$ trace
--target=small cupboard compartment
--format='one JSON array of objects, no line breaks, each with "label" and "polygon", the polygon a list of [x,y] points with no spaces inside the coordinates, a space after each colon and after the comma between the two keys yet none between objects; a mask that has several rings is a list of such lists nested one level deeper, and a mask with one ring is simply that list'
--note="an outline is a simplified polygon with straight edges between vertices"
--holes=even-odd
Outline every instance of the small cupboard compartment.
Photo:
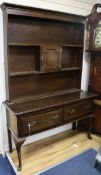
[{"label": "small cupboard compartment", "polygon": [[45,45],[47,46],[42,46],[41,49],[41,54],[42,52],[41,59],[41,71],[45,72],[58,71],[61,69],[61,65],[62,51],[62,47],[51,45]]}]

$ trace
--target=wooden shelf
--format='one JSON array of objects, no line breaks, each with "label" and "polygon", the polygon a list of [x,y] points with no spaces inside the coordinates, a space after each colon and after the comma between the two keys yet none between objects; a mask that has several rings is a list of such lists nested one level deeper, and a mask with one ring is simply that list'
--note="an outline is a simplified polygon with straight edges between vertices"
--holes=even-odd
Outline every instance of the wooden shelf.
[{"label": "wooden shelf", "polygon": [[16,46],[14,47],[19,46],[31,47],[30,46],[32,47],[35,46],[40,46],[40,44],[28,43],[8,43],[8,46]]},{"label": "wooden shelf", "polygon": [[[24,47],[33,46],[38,46],[47,45],[45,44],[31,43],[8,43],[8,46],[16,46],[14,47],[19,46],[26,46]],[[58,44],[60,43],[52,44],[50,42],[50,45],[58,45],[63,47],[67,46],[65,47],[77,47],[75,48],[79,47],[77,48],[81,47],[82,49],[83,45],[81,44],[64,44],[66,43]]]},{"label": "wooden shelf", "polygon": [[[42,93],[44,97],[48,93],[50,94],[60,90],[76,88],[80,88],[81,80],[82,65],[83,51],[84,27],[84,21],[81,20],[81,17],[75,17],[80,22],[73,22],[71,18],[71,22],[67,21],[63,21],[59,20],[57,24],[54,21],[58,19],[50,20],[48,19],[49,13],[46,20],[43,15],[42,19],[37,18],[33,21],[34,18],[27,18],[19,15],[15,16],[12,15],[8,16],[9,29],[8,36],[7,34],[8,39],[6,44],[8,48],[7,48],[9,55],[9,60],[7,55],[8,62],[7,60],[8,70],[9,70],[7,75],[9,88],[8,93],[8,97],[11,101],[30,96],[41,96]],[[26,81],[28,85],[26,87]],[[68,14],[67,17],[68,19]]]},{"label": "wooden shelf", "polygon": [[62,46],[66,47],[64,46],[69,47],[75,47],[78,48],[76,47],[81,48],[84,46],[81,44],[62,44]]},{"label": "wooden shelf", "polygon": [[13,72],[9,74],[9,75],[13,77],[14,76],[27,75],[31,75],[35,73],[35,71],[26,71],[22,72]]},{"label": "wooden shelf", "polygon": [[70,71],[74,71],[78,70],[78,71],[83,69],[79,67],[72,67],[70,68],[63,68],[59,71],[51,72],[45,72],[35,71],[31,71],[17,72],[13,72],[9,74],[11,77],[24,75],[28,75],[39,74],[52,73],[59,72]]},{"label": "wooden shelf", "polygon": [[75,93],[82,92],[82,90],[77,88],[73,88],[69,89],[67,91],[67,89],[54,92],[52,94],[48,94],[37,96],[38,95],[34,96],[30,96],[17,99],[12,101],[8,101],[9,105],[16,104],[20,102],[34,100],[42,99],[47,98],[53,97],[61,95],[70,94]]},{"label": "wooden shelf", "polygon": [[70,71],[74,71],[78,70],[78,71],[83,69],[80,67],[71,67],[69,68],[61,68],[61,70],[59,70],[52,72],[44,72],[38,71],[34,71],[35,74],[39,74],[52,73],[61,72]]},{"label": "wooden shelf", "polygon": [[78,70],[82,70],[82,68],[80,67],[72,67],[68,68],[62,68],[61,71],[73,71]]}]

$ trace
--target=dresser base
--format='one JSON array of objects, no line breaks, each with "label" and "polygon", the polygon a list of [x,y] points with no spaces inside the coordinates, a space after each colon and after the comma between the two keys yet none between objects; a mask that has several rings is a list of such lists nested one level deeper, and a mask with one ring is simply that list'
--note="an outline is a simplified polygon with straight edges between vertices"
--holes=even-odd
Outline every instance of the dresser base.
[{"label": "dresser base", "polygon": [[[18,171],[21,171],[22,169],[22,164],[21,151],[21,147],[24,142],[25,142],[26,138],[25,137],[21,138],[17,138],[16,136],[10,128],[8,126],[8,134],[9,148],[9,152],[11,153],[13,151],[12,146],[12,137],[10,136],[13,136],[14,141],[16,148],[18,159]],[[89,126],[89,128],[87,134],[88,139],[92,139],[91,134],[92,127],[93,115],[92,114],[86,117],[90,119]],[[78,121],[74,121],[72,124],[72,129],[74,130],[78,129],[76,127],[76,122]]]}]

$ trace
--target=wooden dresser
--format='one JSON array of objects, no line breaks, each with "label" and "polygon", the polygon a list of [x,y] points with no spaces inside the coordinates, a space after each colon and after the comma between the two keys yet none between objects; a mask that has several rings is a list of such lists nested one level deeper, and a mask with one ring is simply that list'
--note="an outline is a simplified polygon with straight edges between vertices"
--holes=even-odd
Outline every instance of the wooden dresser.
[{"label": "wooden dresser", "polygon": [[94,105],[93,101],[96,95],[82,91],[80,90],[81,82],[82,65],[83,55],[84,29],[85,17],[52,11],[39,9],[28,7],[19,6],[11,4],[2,4],[1,7],[3,11],[4,21],[4,30],[5,60],[6,82],[6,88],[7,98],[4,104],[5,104],[7,112],[7,123],[9,143],[9,151],[12,152],[11,133],[14,139],[18,155],[19,165],[18,169],[21,170],[21,146],[24,142],[26,137],[36,133],[68,123],[73,123],[73,128],[75,128],[76,121],[84,118],[89,117],[91,122],[89,126],[88,137],[91,138],[90,133],[91,130],[93,106]]}]

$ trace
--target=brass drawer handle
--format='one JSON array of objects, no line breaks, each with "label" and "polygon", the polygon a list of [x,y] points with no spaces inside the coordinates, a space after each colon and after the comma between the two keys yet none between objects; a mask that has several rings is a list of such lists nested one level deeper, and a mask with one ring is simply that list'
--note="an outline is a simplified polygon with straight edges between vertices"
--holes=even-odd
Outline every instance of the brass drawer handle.
[{"label": "brass drawer handle", "polygon": [[85,105],[85,109],[87,109],[91,107],[91,105],[89,104],[87,105]]},{"label": "brass drawer handle", "polygon": [[69,112],[67,113],[71,114],[75,113],[75,109],[72,109],[67,111]]},{"label": "brass drawer handle", "polygon": [[51,116],[51,119],[56,119],[60,116],[56,115],[55,116]]},{"label": "brass drawer handle", "polygon": [[28,123],[28,126],[29,132],[30,134],[31,127],[32,127],[38,122],[34,121],[32,123]]}]

